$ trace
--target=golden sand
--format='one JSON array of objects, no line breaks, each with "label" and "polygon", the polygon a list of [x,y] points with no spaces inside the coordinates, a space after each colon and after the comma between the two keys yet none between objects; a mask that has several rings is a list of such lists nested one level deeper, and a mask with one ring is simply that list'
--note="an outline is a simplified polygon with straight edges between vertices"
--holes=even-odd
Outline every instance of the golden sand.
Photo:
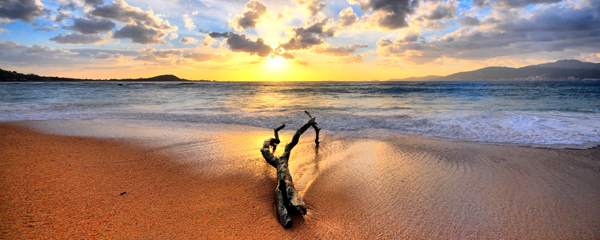
[{"label": "golden sand", "polygon": [[160,146],[119,139],[105,139],[47,134],[21,126],[2,124],[0,130],[0,239],[202,239],[206,238],[253,239],[319,238],[398,239],[600,239],[600,149],[564,150],[492,145],[425,139],[407,136],[390,137],[382,140],[326,137],[317,152],[309,141],[299,145],[293,152],[290,165],[294,179],[309,208],[307,217],[296,219],[294,227],[285,231],[276,220],[273,207],[274,170],[262,160],[256,143],[269,136],[270,131],[233,130],[213,131],[195,139]]}]

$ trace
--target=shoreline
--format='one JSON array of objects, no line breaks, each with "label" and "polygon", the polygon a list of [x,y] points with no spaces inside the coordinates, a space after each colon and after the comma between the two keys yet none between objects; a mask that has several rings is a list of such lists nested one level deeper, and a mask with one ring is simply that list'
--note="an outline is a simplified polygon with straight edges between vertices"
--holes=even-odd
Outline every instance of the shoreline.
[{"label": "shoreline", "polygon": [[[107,118],[105,119],[59,119],[37,120],[0,121],[0,125],[14,125],[34,129],[37,131],[59,135],[64,135],[83,136],[97,138],[106,138],[106,136],[101,136],[100,130],[93,131],[80,131],[61,122],[65,122],[78,124],[88,122],[99,122],[108,121],[110,125],[120,124],[121,123],[134,125],[137,123],[155,125],[162,125],[166,124],[173,128],[211,128],[242,129],[249,128],[255,130],[262,130],[270,132],[272,128],[267,128],[244,124],[188,122],[183,121],[161,120],[118,119],[116,118]],[[425,141],[461,143],[494,146],[529,148],[555,150],[589,150],[600,149],[600,142],[584,144],[536,144],[480,141],[474,140],[445,137],[414,133],[406,133],[395,130],[375,128],[370,128],[354,131],[336,131],[332,132],[325,129],[326,133],[343,138],[362,139],[369,139],[387,141],[392,141],[397,138],[414,138]],[[285,129],[282,131],[291,133],[291,129]],[[132,137],[132,135],[121,137],[125,139]]]},{"label": "shoreline", "polygon": [[[598,147],[582,150],[536,148],[451,141],[403,136],[383,139],[355,138],[326,136],[318,153],[308,144],[301,144],[294,151],[290,166],[294,179],[309,208],[309,214],[288,231],[278,225],[273,210],[274,170],[261,159],[258,150],[261,141],[271,136],[270,130],[236,127],[217,129],[198,129],[194,132],[173,133],[169,127],[150,124],[110,138],[80,133],[102,133],[109,136],[126,128],[109,122],[96,129],[89,129],[98,122],[82,121],[69,130],[63,125],[42,120],[34,128],[26,122],[0,123],[0,189],[8,194],[0,196],[0,237],[33,239],[46,237],[75,238],[83,236],[101,238],[169,238],[179,239],[198,238],[320,238],[345,237],[358,238],[469,239],[525,238],[530,239],[595,239],[599,237],[600,207],[596,204],[600,199],[600,151]],[[55,127],[40,132],[44,124]],[[290,133],[284,133],[283,143],[287,141]],[[127,137],[133,135],[141,136],[138,140]]]}]

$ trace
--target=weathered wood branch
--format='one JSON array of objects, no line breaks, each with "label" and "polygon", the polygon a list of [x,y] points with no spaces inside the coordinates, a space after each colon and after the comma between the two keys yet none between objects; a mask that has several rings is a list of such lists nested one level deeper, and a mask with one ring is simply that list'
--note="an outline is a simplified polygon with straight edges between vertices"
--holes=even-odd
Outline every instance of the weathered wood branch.
[{"label": "weathered wood branch", "polygon": [[306,207],[301,197],[294,187],[293,181],[288,166],[288,162],[293,148],[297,145],[302,134],[311,127],[315,130],[316,136],[315,143],[318,148],[319,142],[319,135],[320,129],[316,122],[316,118],[311,115],[308,111],[304,112],[310,117],[309,121],[297,130],[292,138],[291,142],[287,144],[282,155],[278,157],[274,155],[277,146],[280,142],[278,132],[286,126],[284,124],[274,129],[274,138],[272,138],[265,140],[261,149],[261,152],[266,162],[277,169],[277,186],[275,189],[275,197],[278,220],[283,227],[288,228],[292,225],[291,214],[297,214],[306,215]]},{"label": "weathered wood branch", "polygon": [[263,146],[261,149],[261,153],[263,157],[271,166],[276,167],[277,167],[277,163],[279,160],[274,154],[276,150],[277,146],[280,142],[279,136],[278,132],[284,128],[285,128],[285,124],[282,124],[282,125],[274,129],[274,138],[271,138],[264,141]]},{"label": "weathered wood branch", "polygon": [[[316,136],[315,139],[315,143],[318,148],[320,142],[319,141],[319,134],[321,129],[318,126],[316,122],[315,123],[311,125],[315,131]],[[311,114],[307,111],[305,111],[305,112],[309,117],[310,118],[312,119],[313,118]]]}]

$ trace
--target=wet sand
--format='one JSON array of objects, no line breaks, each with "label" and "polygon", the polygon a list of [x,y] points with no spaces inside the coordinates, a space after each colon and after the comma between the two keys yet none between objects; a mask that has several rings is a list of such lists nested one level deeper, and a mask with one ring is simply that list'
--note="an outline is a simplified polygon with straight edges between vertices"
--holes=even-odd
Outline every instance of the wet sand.
[{"label": "wet sand", "polygon": [[[550,149],[482,144],[404,136],[394,136],[372,139],[325,135],[321,147],[316,151],[311,143],[311,135],[307,135],[293,153],[290,167],[296,184],[309,208],[307,217],[296,219],[293,229],[283,230],[276,220],[273,207],[274,170],[262,160],[258,151],[261,141],[272,134],[270,130],[245,127],[224,128],[209,126],[181,137],[173,137],[164,129],[155,129],[154,134],[137,138],[106,133],[102,136],[92,137],[75,134],[56,134],[63,128],[55,123],[51,131],[41,131],[27,123],[0,124],[0,239],[188,239],[195,238],[312,239],[316,238],[401,239],[600,239],[600,152],[599,148],[584,150]],[[287,131],[283,137],[284,144],[290,136]],[[140,127],[139,132],[153,132]],[[35,124],[48,129],[43,122]]]}]

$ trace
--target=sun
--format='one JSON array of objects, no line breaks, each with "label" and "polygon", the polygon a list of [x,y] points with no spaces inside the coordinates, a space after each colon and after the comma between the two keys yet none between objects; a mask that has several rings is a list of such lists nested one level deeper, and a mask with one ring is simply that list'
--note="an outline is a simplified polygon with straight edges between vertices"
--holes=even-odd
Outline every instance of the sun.
[{"label": "sun", "polygon": [[265,70],[272,72],[280,72],[285,71],[288,67],[288,62],[284,57],[280,56],[270,56],[265,60],[264,65]]}]

